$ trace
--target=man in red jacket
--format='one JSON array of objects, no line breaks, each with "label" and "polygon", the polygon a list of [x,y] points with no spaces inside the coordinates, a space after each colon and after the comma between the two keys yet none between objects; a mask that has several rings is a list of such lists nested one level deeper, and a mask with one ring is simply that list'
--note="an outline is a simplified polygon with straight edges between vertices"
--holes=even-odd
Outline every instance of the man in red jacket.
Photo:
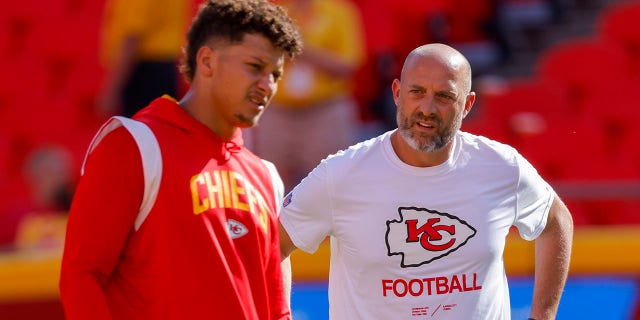
[{"label": "man in red jacket", "polygon": [[287,319],[291,316],[283,290],[277,229],[277,210],[283,187],[275,168],[243,147],[240,129],[254,126],[276,91],[286,57],[293,58],[301,51],[301,39],[291,20],[281,8],[266,1],[252,0],[209,0],[202,5],[187,35],[186,57],[182,70],[192,87],[179,102],[166,95],[157,99],[130,119],[118,117],[110,119],[95,137],[88,151],[70,212],[60,282],[61,296],[67,319]]}]

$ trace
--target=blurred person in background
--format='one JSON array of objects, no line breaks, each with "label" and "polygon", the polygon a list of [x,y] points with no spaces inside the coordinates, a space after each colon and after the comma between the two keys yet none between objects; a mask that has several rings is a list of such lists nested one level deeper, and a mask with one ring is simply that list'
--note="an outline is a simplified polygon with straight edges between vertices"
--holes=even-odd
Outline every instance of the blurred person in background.
[{"label": "blurred person in background", "polygon": [[399,79],[393,81],[392,90],[397,108],[397,128],[332,155],[325,159],[285,197],[280,218],[281,251],[284,259],[297,247],[312,254],[326,237],[330,237],[331,255],[329,282],[330,319],[406,319],[431,315],[441,319],[511,319],[509,293],[503,260],[506,236],[515,226],[524,240],[535,240],[535,281],[530,319],[554,319],[568,274],[573,230],[571,214],[552,188],[513,147],[459,130],[474,103],[476,94],[471,91],[471,68],[467,59],[458,51],[444,44],[429,44],[417,48],[407,56]]},{"label": "blurred person in background", "polygon": [[61,248],[64,238],[65,223],[75,185],[75,178],[71,171],[72,165],[72,159],[69,151],[60,145],[43,145],[37,147],[28,154],[23,166],[22,176],[26,188],[25,197],[14,198],[12,203],[5,208],[0,221],[0,238],[4,249]]},{"label": "blurred person in background", "polygon": [[109,0],[106,4],[101,39],[101,59],[106,71],[103,86],[97,100],[97,111],[101,116],[118,114],[130,117],[162,94],[177,96],[179,79],[177,64],[183,42],[183,36],[188,24],[189,12],[192,0],[162,0],[158,1],[144,0]]},{"label": "blurred person in background", "polygon": [[[398,30],[404,30],[405,25],[401,23],[396,12],[402,4],[373,0],[354,0],[361,14],[364,28],[364,38],[366,45],[366,55],[365,60],[356,73],[355,78],[354,95],[358,102],[360,109],[361,130],[359,138],[368,138],[387,130],[387,122],[391,122],[388,110],[392,108],[387,106],[393,103],[388,88],[401,67],[398,59],[401,43],[405,40],[397,36]],[[395,126],[395,115],[393,122]],[[402,56],[407,54],[402,52]]]},{"label": "blurred person in background", "polygon": [[408,53],[415,48],[416,44],[437,42],[447,44],[457,49],[470,61],[475,77],[488,73],[497,66],[506,61],[510,55],[509,48],[504,41],[504,30],[498,22],[498,1],[486,0],[477,1],[447,0],[423,1],[419,0],[398,0],[391,2],[368,0],[354,0],[362,13],[365,30],[365,37],[367,45],[367,55],[366,64],[358,71],[355,91],[362,108],[364,120],[378,127],[379,133],[396,128],[396,110],[391,91],[387,90],[402,66],[402,62]]},{"label": "blurred person in background", "polygon": [[299,25],[305,45],[305,51],[288,68],[280,84],[280,89],[275,98],[270,112],[265,114],[258,126],[250,130],[250,136],[247,143],[249,148],[258,155],[274,163],[280,172],[287,191],[324,157],[356,141],[359,121],[357,117],[358,107],[353,96],[354,76],[357,69],[364,62],[365,48],[361,16],[354,4],[347,0],[284,0],[277,2],[284,6]]},{"label": "blurred person in background", "polygon": [[192,85],[180,102],[166,95],[156,99],[130,119],[122,117],[112,117],[98,133],[89,148],[70,211],[61,271],[60,292],[67,319],[289,319],[290,315],[281,272],[277,223],[278,204],[283,194],[282,182],[274,166],[244,148],[241,129],[255,125],[277,91],[279,79],[284,71],[285,58],[294,58],[302,49],[302,41],[292,21],[283,8],[264,0],[208,0],[203,3],[187,34],[186,57],[181,70]]}]

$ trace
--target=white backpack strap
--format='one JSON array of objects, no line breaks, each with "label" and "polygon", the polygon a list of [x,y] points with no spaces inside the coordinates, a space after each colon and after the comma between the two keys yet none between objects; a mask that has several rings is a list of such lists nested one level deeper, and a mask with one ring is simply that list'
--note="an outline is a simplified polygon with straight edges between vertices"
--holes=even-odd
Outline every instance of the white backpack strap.
[{"label": "white backpack strap", "polygon": [[162,165],[162,157],[159,145],[155,136],[149,127],[143,123],[125,117],[115,116],[108,120],[100,129],[92,141],[87,151],[81,170],[81,174],[84,174],[84,167],[89,154],[92,152],[105,136],[120,126],[124,126],[130,133],[133,137],[138,147],[141,156],[144,179],[144,191],[143,198],[134,226],[135,230],[138,230],[149,214],[155,202],[158,193],[163,170]]},{"label": "white backpack strap", "polygon": [[278,217],[284,196],[284,185],[282,180],[274,164],[268,161],[263,159],[262,161],[266,166],[270,174],[274,192],[275,204],[277,209],[276,213]]}]

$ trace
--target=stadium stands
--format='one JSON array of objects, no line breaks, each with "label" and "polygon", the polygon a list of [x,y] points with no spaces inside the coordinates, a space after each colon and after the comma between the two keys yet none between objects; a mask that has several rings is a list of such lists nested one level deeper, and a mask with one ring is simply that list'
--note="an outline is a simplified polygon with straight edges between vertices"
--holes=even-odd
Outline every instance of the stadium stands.
[{"label": "stadium stands", "polygon": [[[557,189],[573,212],[578,234],[572,271],[588,274],[603,272],[621,272],[638,275],[637,251],[639,242],[636,229],[605,228],[606,236],[598,232],[603,225],[630,225],[640,228],[640,127],[640,105],[636,96],[640,91],[640,1],[619,1],[602,7],[595,33],[554,45],[544,50],[536,61],[534,74],[505,80],[492,90],[480,90],[477,103],[462,129],[511,144],[520,150]],[[0,142],[0,223],[5,217],[10,201],[27,196],[20,169],[29,151],[43,144],[53,143],[65,145],[73,155],[75,172],[79,171],[85,148],[102,121],[94,112],[94,100],[104,73],[97,61],[99,29],[104,1],[76,0],[43,1],[9,1],[8,8],[0,11]],[[3,319],[36,318],[48,313],[48,319],[62,319],[60,307],[56,302],[58,260],[49,256],[39,266],[32,257],[13,256],[0,259],[3,276],[16,279],[35,275],[16,302],[5,296],[0,296],[0,313]],[[436,29],[451,1],[397,0],[391,5],[387,25],[395,25],[395,30],[377,42],[374,36],[368,35],[372,53],[385,52],[385,45],[394,44],[393,53],[403,57],[419,41],[437,39],[445,34],[428,34],[427,24]],[[478,29],[489,13],[486,0],[464,8],[470,19],[460,19],[469,26],[456,22],[449,35],[459,42],[487,39]],[[321,262],[297,255],[295,275],[304,280],[321,278],[326,270],[327,251],[316,256]],[[518,275],[529,273],[530,260],[506,258]],[[42,314],[24,317],[22,304],[33,297],[32,306],[41,305]],[[372,73],[376,66],[368,65],[371,69],[362,73],[363,83],[378,85]],[[625,242],[615,242],[616,235],[624,235]],[[376,93],[368,91],[361,94],[368,98]],[[596,245],[603,238],[609,247]],[[591,258],[594,251],[606,256]],[[620,244],[628,253],[616,249]],[[511,246],[511,255],[518,251]]]}]

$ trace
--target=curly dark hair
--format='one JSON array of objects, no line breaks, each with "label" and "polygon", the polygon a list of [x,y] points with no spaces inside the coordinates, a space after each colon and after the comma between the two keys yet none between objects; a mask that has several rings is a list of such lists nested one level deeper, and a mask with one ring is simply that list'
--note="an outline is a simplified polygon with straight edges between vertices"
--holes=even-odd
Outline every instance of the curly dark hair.
[{"label": "curly dark hair", "polygon": [[188,81],[192,81],[196,67],[196,55],[198,50],[212,39],[228,41],[232,43],[240,42],[245,34],[259,34],[268,38],[275,47],[284,51],[292,59],[302,51],[302,39],[296,27],[284,8],[264,0],[207,0],[200,5],[199,10],[187,34],[187,43],[184,49],[185,56],[181,63],[180,70]]}]

